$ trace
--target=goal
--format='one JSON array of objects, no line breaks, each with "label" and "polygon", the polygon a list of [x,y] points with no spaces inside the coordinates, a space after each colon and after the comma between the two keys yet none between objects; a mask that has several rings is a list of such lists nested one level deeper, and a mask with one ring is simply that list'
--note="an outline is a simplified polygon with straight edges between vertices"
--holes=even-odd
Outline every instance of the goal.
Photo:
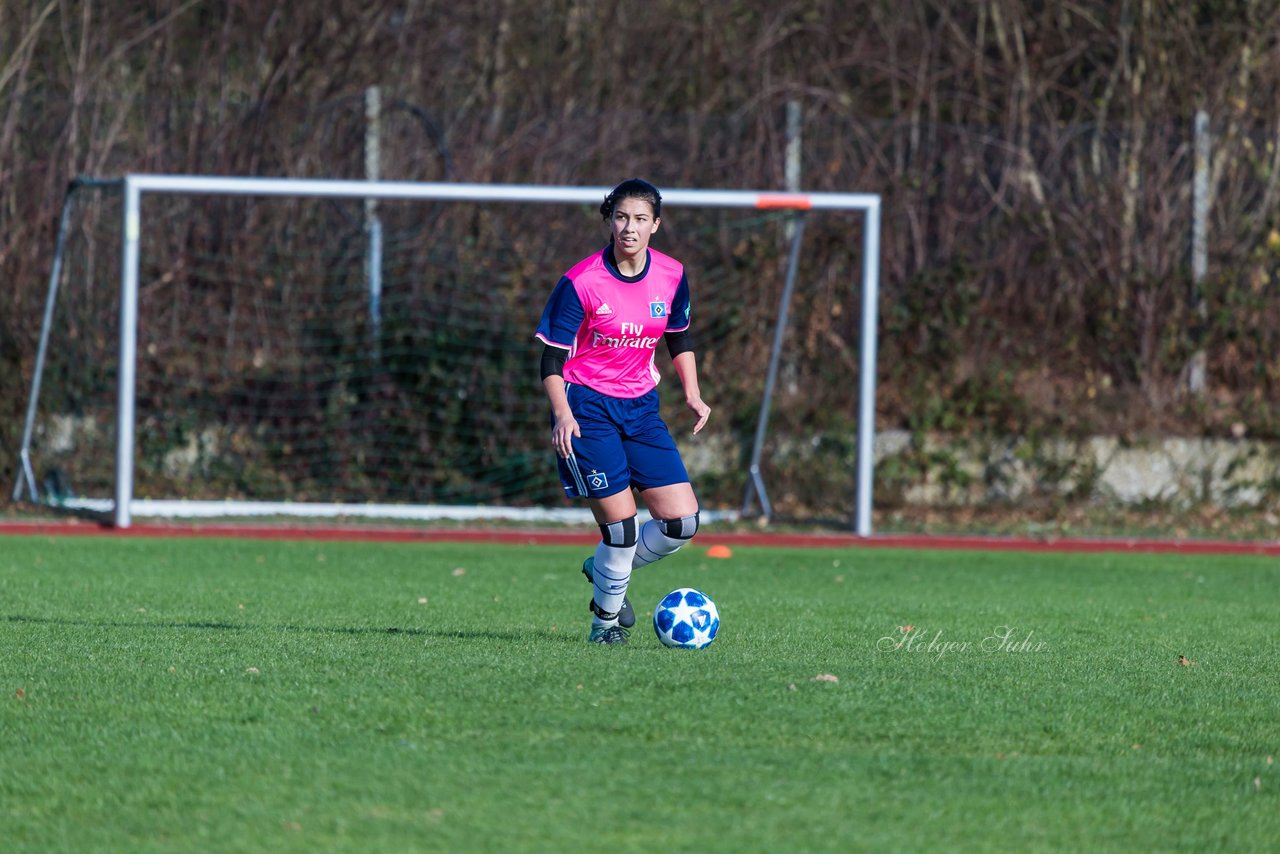
[{"label": "goal", "polygon": [[[104,516],[124,528],[137,516],[364,516],[390,518],[590,518],[563,498],[547,445],[547,407],[537,376],[533,331],[549,290],[565,268],[605,236],[596,210],[608,187],[130,175],[119,180],[80,180],[67,192],[33,371],[13,498]],[[709,518],[825,503],[828,514],[851,508],[855,533],[871,534],[880,197],[873,194],[664,189],[664,223],[654,245],[686,261],[694,289],[694,324],[705,393],[716,411],[711,428],[692,441],[681,428],[684,410],[665,382],[664,411],[684,450]],[[833,500],[831,479],[853,485],[852,497]],[[781,483],[786,494],[771,503],[766,483]]]}]

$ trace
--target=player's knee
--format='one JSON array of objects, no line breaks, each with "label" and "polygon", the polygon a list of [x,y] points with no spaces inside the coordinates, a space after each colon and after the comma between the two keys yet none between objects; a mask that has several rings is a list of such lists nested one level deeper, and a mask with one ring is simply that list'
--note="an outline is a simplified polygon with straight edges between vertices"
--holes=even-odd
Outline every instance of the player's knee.
[{"label": "player's knee", "polygon": [[603,543],[609,546],[617,548],[631,548],[637,545],[638,533],[636,515],[624,519],[599,525]]},{"label": "player's knee", "polygon": [[699,528],[699,511],[693,514],[675,519],[663,519],[658,521],[662,533],[669,538],[680,540],[688,540],[693,538]]}]

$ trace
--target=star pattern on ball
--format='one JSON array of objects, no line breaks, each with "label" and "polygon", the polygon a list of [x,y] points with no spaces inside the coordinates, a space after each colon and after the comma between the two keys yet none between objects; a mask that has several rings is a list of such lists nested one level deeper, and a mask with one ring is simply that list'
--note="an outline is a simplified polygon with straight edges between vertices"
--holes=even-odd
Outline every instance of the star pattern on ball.
[{"label": "star pattern on ball", "polygon": [[679,604],[668,609],[674,618],[674,623],[687,622],[697,631],[704,632],[709,622],[709,614],[701,607],[695,607],[690,605],[682,598]]}]

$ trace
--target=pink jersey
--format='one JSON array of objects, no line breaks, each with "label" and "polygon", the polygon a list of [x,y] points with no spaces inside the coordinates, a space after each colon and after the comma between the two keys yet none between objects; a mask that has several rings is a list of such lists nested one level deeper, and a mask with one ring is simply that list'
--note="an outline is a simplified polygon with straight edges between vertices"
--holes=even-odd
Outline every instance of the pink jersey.
[{"label": "pink jersey", "polygon": [[681,332],[690,326],[689,290],[682,263],[650,247],[644,271],[635,277],[623,276],[612,261],[609,247],[574,264],[559,281],[546,305],[535,336],[546,344],[570,350],[564,369],[565,382],[581,384],[610,397],[637,398],[653,389],[661,378],[654,361],[655,348],[666,332]]}]

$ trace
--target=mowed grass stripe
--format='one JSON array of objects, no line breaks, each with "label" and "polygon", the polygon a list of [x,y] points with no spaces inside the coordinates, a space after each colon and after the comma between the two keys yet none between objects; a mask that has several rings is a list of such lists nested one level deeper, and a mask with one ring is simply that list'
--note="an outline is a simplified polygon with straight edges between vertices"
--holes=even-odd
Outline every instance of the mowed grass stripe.
[{"label": "mowed grass stripe", "polygon": [[[578,571],[581,551],[564,547],[18,537],[0,540],[0,834],[16,849],[179,850],[541,850],[599,845],[628,850],[865,850],[930,845],[959,850],[1267,848],[1279,836],[1280,644],[1274,636],[1280,572],[1270,558],[740,548],[726,561],[705,557],[713,534],[676,557],[636,573],[631,594],[643,619],[625,649],[586,645],[588,587]],[[645,624],[644,611],[677,586],[697,586],[716,598],[724,623],[715,644],[700,653],[666,650]]]}]

